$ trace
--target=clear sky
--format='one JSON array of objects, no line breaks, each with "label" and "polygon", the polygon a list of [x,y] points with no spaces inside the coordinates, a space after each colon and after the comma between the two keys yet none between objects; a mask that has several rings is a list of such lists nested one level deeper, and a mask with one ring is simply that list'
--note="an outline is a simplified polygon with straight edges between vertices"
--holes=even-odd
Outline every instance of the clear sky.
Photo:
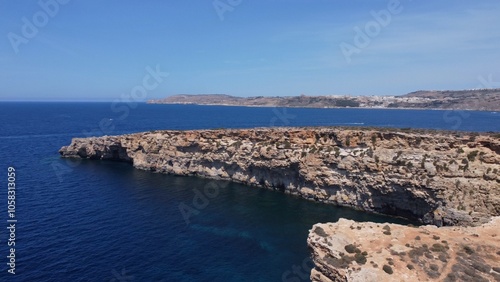
[{"label": "clear sky", "polygon": [[[175,94],[222,93],[239,96],[265,96],[350,94],[355,95],[397,95],[421,89],[467,89],[481,87],[500,87],[500,0],[473,1],[457,0],[430,1],[392,0],[217,0],[213,1],[175,0],[122,1],[116,0],[56,0],[24,1],[0,0],[0,100],[94,100],[111,101],[137,90],[141,99],[159,98]],[[150,72],[158,72],[155,79]]]}]

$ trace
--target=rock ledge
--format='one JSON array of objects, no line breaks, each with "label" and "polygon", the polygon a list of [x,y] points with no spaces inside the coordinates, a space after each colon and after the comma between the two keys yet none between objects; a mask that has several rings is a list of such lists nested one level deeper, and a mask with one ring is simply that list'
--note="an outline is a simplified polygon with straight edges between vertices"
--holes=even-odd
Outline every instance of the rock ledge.
[{"label": "rock ledge", "polygon": [[137,168],[158,172],[229,180],[278,190],[312,200],[360,209],[366,211],[400,216],[426,224],[443,225],[473,225],[485,222],[492,216],[500,216],[500,140],[497,135],[489,134],[362,128],[257,128],[235,130],[157,131],[116,136],[109,136],[73,139],[70,145],[60,149],[60,154],[64,157],[122,161],[131,163]]}]

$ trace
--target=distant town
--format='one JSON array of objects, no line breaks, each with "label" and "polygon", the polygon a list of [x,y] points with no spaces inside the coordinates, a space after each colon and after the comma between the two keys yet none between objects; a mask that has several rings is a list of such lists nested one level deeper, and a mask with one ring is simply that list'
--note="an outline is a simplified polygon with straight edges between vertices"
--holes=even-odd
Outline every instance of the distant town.
[{"label": "distant town", "polygon": [[422,109],[446,109],[469,110],[492,111],[500,111],[500,89],[474,89],[472,90],[448,91],[418,91],[399,96],[359,96],[339,95],[317,96],[299,95],[301,96],[270,96],[239,97],[223,94],[196,94],[198,95],[187,94],[175,95],[160,99],[149,100],[148,103],[155,104],[185,104],[208,105],[247,106],[272,107],[300,107],[323,108],[377,108]]}]

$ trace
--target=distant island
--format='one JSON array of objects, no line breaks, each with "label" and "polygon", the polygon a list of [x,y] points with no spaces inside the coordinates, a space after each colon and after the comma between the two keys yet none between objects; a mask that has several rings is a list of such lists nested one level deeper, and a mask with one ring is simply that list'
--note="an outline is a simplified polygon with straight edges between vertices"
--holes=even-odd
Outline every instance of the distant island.
[{"label": "distant island", "polygon": [[346,95],[312,96],[303,95],[297,96],[271,96],[239,97],[223,94],[205,94],[191,95],[185,94],[172,96],[161,99],[148,100],[149,104],[184,104],[207,105],[244,106],[269,107],[299,107],[322,108],[379,108],[424,109],[448,109],[465,110],[500,111],[500,89],[475,89],[473,90],[447,91],[418,91],[399,96],[352,96]]}]

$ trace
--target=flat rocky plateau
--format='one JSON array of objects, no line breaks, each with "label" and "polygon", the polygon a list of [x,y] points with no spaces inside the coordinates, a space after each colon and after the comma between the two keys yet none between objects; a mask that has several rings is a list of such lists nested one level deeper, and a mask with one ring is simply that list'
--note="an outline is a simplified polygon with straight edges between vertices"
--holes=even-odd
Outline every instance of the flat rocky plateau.
[{"label": "flat rocky plateau", "polygon": [[311,273],[311,280],[324,282],[341,281],[373,282],[390,281],[500,281],[500,217],[495,217],[489,223],[476,227],[443,227],[429,226],[411,227],[394,224],[360,223],[345,219],[341,219],[336,223],[315,224],[311,230],[308,239],[315,267]]}]

